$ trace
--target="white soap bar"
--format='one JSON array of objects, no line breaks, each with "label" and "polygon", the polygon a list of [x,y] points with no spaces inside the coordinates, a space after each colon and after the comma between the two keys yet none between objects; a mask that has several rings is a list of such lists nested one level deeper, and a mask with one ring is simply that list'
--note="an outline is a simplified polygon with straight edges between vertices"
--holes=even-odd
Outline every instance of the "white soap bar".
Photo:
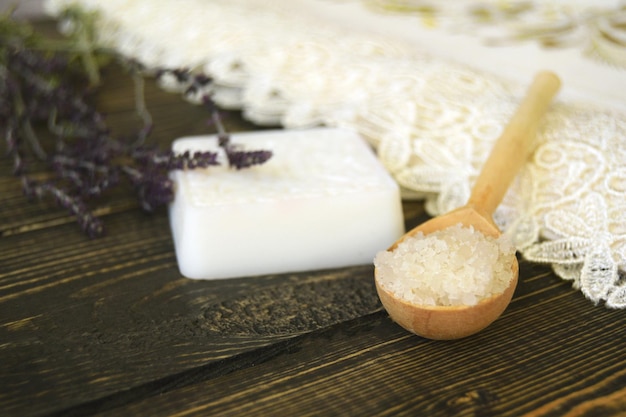
[{"label": "white soap bar", "polygon": [[176,153],[213,150],[220,153],[221,165],[204,169],[172,172],[176,196],[170,207],[169,214],[180,272],[187,277],[197,279],[229,278],[371,264],[376,253],[388,247],[405,232],[399,188],[362,138],[352,131],[332,128],[319,128],[310,130],[245,133],[231,135],[232,142],[249,150],[271,150],[274,156],[264,164],[240,170],[229,168],[215,136],[189,137],[176,140],[172,147]]}]

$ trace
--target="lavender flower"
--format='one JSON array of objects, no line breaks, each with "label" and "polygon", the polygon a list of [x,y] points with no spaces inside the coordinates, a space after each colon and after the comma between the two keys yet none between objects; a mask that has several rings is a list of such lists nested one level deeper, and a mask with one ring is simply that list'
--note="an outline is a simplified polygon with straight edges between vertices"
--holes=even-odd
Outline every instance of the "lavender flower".
[{"label": "lavender flower", "polygon": [[226,151],[230,166],[239,169],[247,168],[256,165],[262,164],[272,157],[272,152],[263,150],[255,151],[236,150],[233,146],[227,146]]},{"label": "lavender flower", "polygon": [[22,177],[23,187],[25,194],[31,199],[35,197],[41,199],[47,194],[53,195],[58,205],[68,210],[70,214],[74,215],[81,229],[90,237],[96,237],[101,235],[104,229],[102,221],[91,213],[80,198],[73,196],[64,190],[52,183],[47,182],[43,183],[38,183],[34,181],[27,179],[27,177]]},{"label": "lavender flower", "polygon": [[[24,192],[29,199],[49,197],[75,217],[81,229],[90,237],[100,236],[104,232],[103,222],[94,215],[89,203],[126,179],[134,187],[141,207],[149,213],[173,200],[174,190],[168,172],[177,169],[206,169],[219,164],[217,152],[187,152],[178,155],[145,143],[153,127],[152,119],[144,101],[143,87],[145,67],[134,61],[123,61],[134,81],[136,110],[143,123],[132,137],[124,139],[113,136],[106,124],[104,118],[85,98],[90,89],[86,83],[76,82],[80,72],[73,71],[67,54],[61,51],[53,54],[30,47],[38,42],[36,37],[20,23],[0,21],[0,94],[0,132],[4,137],[7,156],[13,160],[13,174],[20,178]],[[259,150],[246,151],[230,143],[230,137],[223,128],[217,108],[211,99],[213,81],[202,74],[195,74],[186,69],[161,69],[156,71],[158,82],[174,84],[188,99],[205,104],[218,131],[221,146],[225,149],[230,166],[240,169],[264,162],[271,157],[271,152]],[[46,167],[51,175],[51,180],[39,182],[28,177],[29,166],[36,161]],[[91,67],[85,71],[90,79],[99,78],[93,72],[93,65],[97,60],[91,54],[99,51],[80,51],[81,59]],[[36,125],[47,125],[47,134],[40,137]],[[80,22],[84,26],[90,21]]]}]

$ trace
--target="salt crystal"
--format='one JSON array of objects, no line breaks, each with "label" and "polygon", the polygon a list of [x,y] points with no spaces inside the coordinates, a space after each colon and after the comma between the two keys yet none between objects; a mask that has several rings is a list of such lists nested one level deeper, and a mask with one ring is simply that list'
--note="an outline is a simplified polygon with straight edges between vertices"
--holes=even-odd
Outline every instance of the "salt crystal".
[{"label": "salt crystal", "polygon": [[496,239],[473,229],[459,224],[448,228],[425,235],[421,232],[404,240],[392,251],[379,252],[373,261],[377,269],[378,284],[398,297],[412,304],[449,306],[458,305],[475,305],[481,300],[503,292],[508,286],[513,276],[512,266],[515,258],[515,249],[508,239],[503,236]]}]

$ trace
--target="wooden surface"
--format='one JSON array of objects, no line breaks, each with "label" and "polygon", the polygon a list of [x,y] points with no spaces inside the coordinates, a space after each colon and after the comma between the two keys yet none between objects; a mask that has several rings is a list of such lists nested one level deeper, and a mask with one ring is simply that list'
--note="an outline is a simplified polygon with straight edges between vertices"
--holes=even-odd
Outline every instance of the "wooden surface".
[{"label": "wooden surface", "polygon": [[[543,266],[521,262],[520,282],[511,305],[500,319],[478,335],[455,341],[431,341],[409,334],[390,321],[375,295],[372,265],[322,271],[215,281],[194,281],[183,278],[178,271],[166,211],[144,215],[131,194],[100,204],[108,235],[93,241],[84,236],[70,217],[47,203],[27,203],[6,159],[0,161],[0,416],[76,416],[81,415],[140,416],[181,415],[402,416],[626,416],[626,312],[594,305]],[[209,132],[206,112],[148,84],[146,96],[157,127],[151,139],[166,146],[175,137]],[[109,68],[96,102],[116,130],[128,131],[136,125],[130,79],[116,68]],[[405,203],[407,229],[426,219],[420,203]],[[230,132],[257,129],[234,113],[229,113],[225,124]]]}]

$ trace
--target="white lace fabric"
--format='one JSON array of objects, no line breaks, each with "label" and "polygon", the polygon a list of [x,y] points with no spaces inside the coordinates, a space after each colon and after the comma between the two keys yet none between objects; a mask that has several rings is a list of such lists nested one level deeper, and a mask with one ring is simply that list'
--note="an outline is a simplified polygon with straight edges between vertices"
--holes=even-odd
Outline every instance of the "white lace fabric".
[{"label": "white lace fabric", "polygon": [[[383,164],[402,187],[405,198],[424,198],[428,212],[434,216],[465,204],[474,181],[495,140],[514,111],[536,67],[546,64],[563,78],[565,89],[551,108],[537,136],[536,149],[495,214],[496,223],[511,236],[522,256],[532,261],[551,264],[557,276],[570,281],[591,301],[613,308],[626,308],[626,69],[626,39],[619,23],[626,20],[626,8],[609,2],[544,2],[523,2],[537,6],[524,16],[532,21],[512,24],[505,13],[501,25],[479,26],[472,23],[476,13],[497,12],[496,2],[464,1],[471,13],[464,15],[456,11],[389,13],[412,2],[301,0],[285,1],[233,0],[227,2],[206,0],[156,1],[47,0],[47,8],[55,16],[70,4],[98,12],[98,42],[152,67],[188,67],[202,71],[216,80],[215,100],[224,107],[242,109],[246,117],[259,124],[280,124],[287,128],[303,128],[319,125],[352,127],[369,140]],[[529,34],[543,43],[565,45],[570,49],[545,50],[522,42],[495,54],[483,41],[520,39]],[[476,27],[475,35],[449,38],[449,27],[464,33]],[[571,47],[586,38],[584,53]],[[470,52],[465,45],[480,45]]]}]

